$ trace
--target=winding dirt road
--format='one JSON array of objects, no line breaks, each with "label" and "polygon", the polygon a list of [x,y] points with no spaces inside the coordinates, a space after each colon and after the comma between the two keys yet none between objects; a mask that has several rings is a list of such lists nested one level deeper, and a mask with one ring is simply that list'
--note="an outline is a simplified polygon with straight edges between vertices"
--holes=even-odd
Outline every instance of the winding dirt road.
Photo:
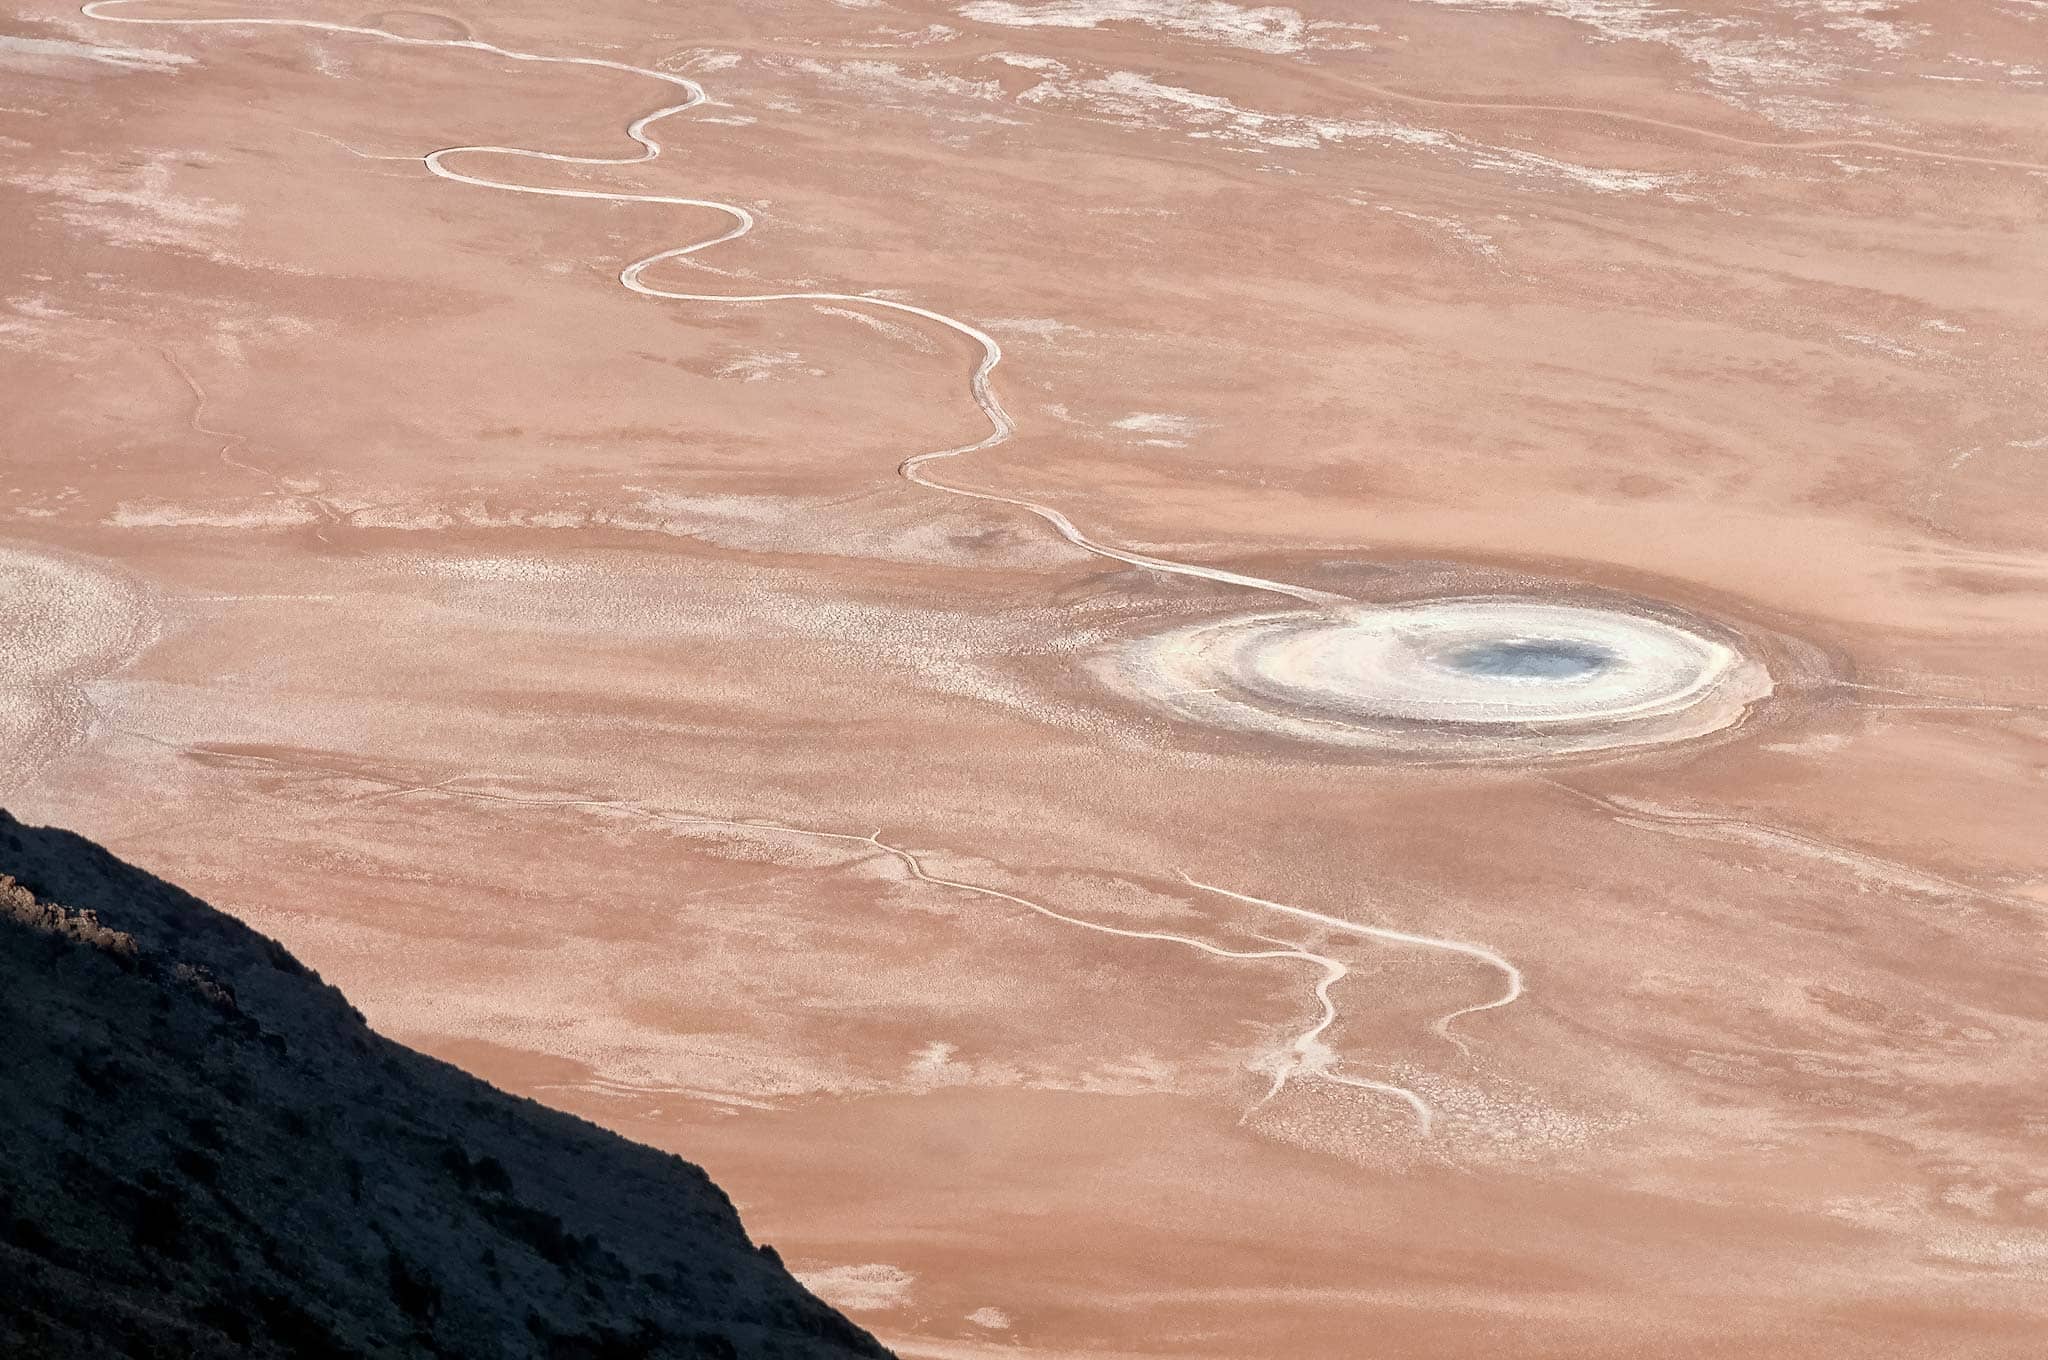
[{"label": "winding dirt road", "polygon": [[419,158],[429,172],[452,182],[534,196],[709,209],[729,216],[734,224],[723,233],[651,254],[624,267],[619,282],[636,293],[660,299],[730,305],[800,302],[851,305],[890,311],[935,323],[973,342],[981,353],[970,378],[970,396],[990,424],[990,434],[972,443],[909,457],[898,466],[901,475],[915,484],[950,495],[1022,509],[1046,522],[1066,541],[1092,555],[1149,570],[1286,596],[1310,604],[1343,604],[1346,597],[1235,572],[1148,555],[1102,542],[1086,534],[1059,510],[1031,499],[947,484],[922,471],[927,464],[996,447],[1009,441],[1018,428],[992,388],[991,376],[1003,357],[999,343],[987,332],[963,320],[923,306],[866,294],[816,291],[720,294],[679,291],[650,285],[643,276],[652,268],[687,258],[746,235],[757,224],[754,215],[741,206],[712,199],[555,187],[537,187],[463,172],[447,166],[452,156],[487,155],[593,167],[638,165],[660,158],[664,145],[649,132],[659,122],[702,105],[708,97],[702,85],[686,76],[604,59],[523,52],[476,39],[409,36],[381,28],[284,18],[145,18],[114,11],[141,0],[93,0],[80,10],[87,17],[107,22],[170,27],[270,27],[366,37],[410,46],[480,51],[513,61],[604,69],[658,81],[684,91],[686,98],[641,116],[626,127],[625,134],[641,148],[639,154],[625,157],[586,157],[507,146],[475,145],[440,148]]}]

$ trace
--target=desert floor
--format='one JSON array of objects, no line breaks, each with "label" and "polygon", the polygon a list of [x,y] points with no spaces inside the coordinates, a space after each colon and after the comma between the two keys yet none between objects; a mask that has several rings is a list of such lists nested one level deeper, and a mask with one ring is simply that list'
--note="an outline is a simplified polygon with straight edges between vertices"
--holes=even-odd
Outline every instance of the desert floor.
[{"label": "desert floor", "polygon": [[[71,826],[281,938],[398,1039],[705,1165],[796,1269],[911,1360],[2035,1356],[2048,1323],[2048,270],[2048,9],[2035,0],[1636,5],[1617,0],[1361,0],[1251,9],[1215,0],[785,0],[741,6],[511,0],[371,13],[331,2],[19,3],[0,28],[0,798],[21,817]],[[1770,671],[1772,691],[1712,730],[1574,754],[1533,735],[1469,761],[1206,723],[1192,700],[1114,682],[1132,641],[1223,618],[1313,609],[1271,583],[1376,602],[1493,593],[1683,612]]]}]

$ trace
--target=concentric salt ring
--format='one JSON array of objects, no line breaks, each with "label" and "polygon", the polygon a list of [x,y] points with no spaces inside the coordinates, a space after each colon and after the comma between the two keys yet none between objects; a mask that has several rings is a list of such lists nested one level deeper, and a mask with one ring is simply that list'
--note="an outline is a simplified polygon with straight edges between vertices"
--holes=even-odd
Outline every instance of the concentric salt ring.
[{"label": "concentric salt ring", "polygon": [[1477,760],[1569,754],[1686,740],[1729,727],[1772,690],[1771,674],[1729,639],[1630,609],[1502,596],[1473,596],[1334,609],[1304,609],[1229,616],[1126,642],[1103,661],[1105,675],[1117,688],[1189,722],[1266,736],[1436,759]]}]

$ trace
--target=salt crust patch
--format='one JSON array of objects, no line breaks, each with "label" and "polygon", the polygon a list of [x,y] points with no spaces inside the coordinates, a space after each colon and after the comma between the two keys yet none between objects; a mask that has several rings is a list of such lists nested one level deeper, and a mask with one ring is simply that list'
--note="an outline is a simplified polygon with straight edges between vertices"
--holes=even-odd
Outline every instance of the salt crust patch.
[{"label": "salt crust patch", "polygon": [[[1479,144],[1445,131],[1383,120],[1270,113],[1237,105],[1228,98],[1158,81],[1142,73],[1117,71],[1078,78],[1067,65],[1053,59],[1005,52],[988,59],[1039,74],[1039,82],[1015,96],[1016,104],[1071,111],[1102,121],[1241,147],[1309,151],[1362,142],[1379,142],[1448,156],[1474,168],[1521,177],[1559,181],[1603,194],[1670,192],[1685,181],[1684,176],[1586,166],[1520,149]],[[911,101],[925,115],[964,122],[1007,124],[1016,121],[995,113],[951,114],[931,108],[930,100],[943,97],[983,103],[1000,103],[1007,95],[999,81],[921,72],[898,63],[870,60],[835,63],[807,59],[787,64],[787,68],[817,79],[830,88],[857,92],[870,102],[892,96]]]},{"label": "salt crust patch", "polygon": [[959,30],[943,24],[933,23],[917,31],[886,27],[876,30],[874,46],[888,45],[909,47],[928,46],[950,41],[960,35]]},{"label": "salt crust patch", "polygon": [[1343,201],[1362,208],[1369,208],[1405,220],[1422,224],[1451,239],[1461,246],[1495,264],[1501,263],[1502,253],[1493,238],[1450,216],[1434,215],[1398,208],[1390,204],[1380,203],[1361,195],[1346,195]]},{"label": "salt crust patch", "polygon": [[1084,334],[1083,328],[1056,319],[1014,317],[985,319],[979,323],[983,330],[998,334],[1013,334],[1045,339]]},{"label": "salt crust patch", "polygon": [[0,69],[32,71],[57,63],[89,62],[131,71],[169,71],[193,63],[191,57],[178,53],[153,49],[110,46],[75,41],[0,35]]},{"label": "salt crust patch", "polygon": [[831,63],[807,58],[786,63],[789,69],[818,79],[829,87],[856,90],[864,94],[886,93],[926,100],[939,96],[993,102],[1003,98],[1003,89],[997,81],[979,81],[939,73],[913,73],[898,63],[878,60],[861,60]]},{"label": "salt crust patch", "polygon": [[657,68],[668,72],[710,73],[734,69],[742,63],[742,57],[740,53],[706,48],[674,53],[655,63]]},{"label": "salt crust patch", "polygon": [[961,1060],[956,1045],[935,1039],[916,1052],[905,1068],[899,1088],[919,1093],[963,1087],[1078,1091],[1103,1095],[1157,1094],[1179,1090],[1176,1068],[1170,1063],[1151,1054],[1134,1054],[1081,1071],[1059,1074],[1046,1070],[1034,1070],[1003,1061]]},{"label": "salt crust patch", "polygon": [[1279,149],[1314,150],[1357,141],[1376,141],[1448,154],[1472,166],[1520,176],[1560,180],[1601,193],[1639,193],[1668,190],[1683,182],[1681,176],[1590,167],[1521,150],[1474,143],[1449,132],[1376,119],[1327,118],[1263,112],[1242,107],[1225,97],[1160,82],[1144,74],[1122,71],[1076,81],[1053,74],[1017,97],[1020,103],[1045,105],[1080,104],[1093,115],[1122,123],[1178,131],[1189,138],[1251,144]]},{"label": "salt crust patch", "polygon": [[133,649],[145,634],[141,598],[124,580],[67,558],[30,549],[0,547],[0,636],[6,636],[10,645],[0,653],[0,692],[77,673],[103,669],[110,659]]},{"label": "salt crust patch", "polygon": [[1598,42],[1646,42],[1671,49],[1699,70],[1703,85],[1714,95],[1792,129],[1816,131],[1869,122],[1836,94],[1842,80],[1868,63],[1905,52],[1930,31],[1926,25],[1898,21],[1899,6],[1887,0],[1788,0],[1767,10],[1789,31],[1774,31],[1753,20],[1630,0],[1419,0],[1448,8],[1472,11],[1512,11],[1553,17],[1588,27]]},{"label": "salt crust patch", "polygon": [[142,593],[123,578],[67,557],[0,545],[0,634],[9,644],[0,650],[0,796],[20,787],[84,732],[88,711],[80,696],[82,686],[114,669],[145,646],[156,630],[155,616]]},{"label": "salt crust patch", "polygon": [[1191,436],[1200,432],[1206,423],[1196,418],[1182,415],[1154,412],[1136,412],[1110,422],[1114,429],[1140,433],[1180,437]]},{"label": "salt crust patch", "polygon": [[597,573],[585,566],[532,556],[490,556],[468,557],[423,555],[409,560],[411,569],[424,576],[468,582],[533,584],[585,579]]},{"label": "salt crust patch", "polygon": [[61,220],[81,233],[89,233],[121,246],[178,249],[228,261],[216,244],[220,233],[238,222],[243,214],[239,205],[180,194],[171,188],[175,164],[192,159],[189,154],[162,152],[141,165],[98,173],[70,167],[48,176],[24,173],[10,176],[7,180],[30,194],[56,199]]},{"label": "salt crust patch", "polygon": [[875,331],[894,342],[924,353],[936,353],[936,347],[928,336],[921,331],[905,324],[889,320],[858,308],[820,305],[814,309],[817,314],[837,317],[849,320]]},{"label": "salt crust patch", "polygon": [[1275,54],[1297,53],[1310,46],[1310,26],[1296,10],[1278,6],[1244,7],[1221,0],[1050,0],[1046,3],[1024,4],[1001,0],[975,0],[957,10],[963,18],[977,22],[1012,27],[1045,27],[1091,30],[1112,23],[1137,24],[1181,36]]},{"label": "salt crust patch", "polygon": [[[1999,1187],[1986,1184],[1951,1185],[1932,1198],[1921,1189],[1904,1189],[1886,1196],[1841,1197],[1826,1201],[1821,1208],[1831,1217],[1871,1230],[1900,1234],[1915,1242],[1930,1257],[1992,1272],[2036,1276],[2048,1265],[2048,1230],[1993,1222]],[[2048,1208],[2048,1197],[2038,1191],[2022,1196],[2021,1203],[2031,1208],[2039,1197]],[[1946,1211],[1963,1213],[1983,1222],[1972,1222],[1940,1217]]]},{"label": "salt crust patch", "polygon": [[312,507],[296,501],[270,501],[228,506],[197,506],[155,501],[123,501],[103,521],[111,527],[131,529],[181,528],[246,529],[295,527],[318,522],[321,517]]},{"label": "salt crust patch", "polygon": [[[813,551],[824,532],[835,555],[874,560],[1022,568],[1072,564],[1073,550],[1053,536],[1034,531],[1031,526],[1001,521],[977,532],[975,520],[921,515],[914,521],[877,526],[833,516],[830,499],[734,494],[685,494],[629,485],[621,489],[636,499],[622,503],[510,508],[481,501],[400,503],[344,496],[325,497],[357,529],[433,534],[454,528],[569,531],[612,530],[690,539],[740,551]],[[268,495],[203,503],[183,503],[152,499],[123,501],[101,520],[110,527],[139,530],[278,530],[320,523],[326,516],[303,498]],[[0,345],[9,338],[0,326]]]},{"label": "salt crust patch", "polygon": [[792,1272],[802,1284],[828,1303],[848,1311],[882,1311],[901,1307],[909,1302],[916,1277],[899,1267],[882,1263],[866,1264],[836,1266]]},{"label": "salt crust patch", "polygon": [[735,356],[721,363],[715,371],[717,377],[747,382],[756,382],[792,377],[825,377],[825,370],[806,363],[798,351],[749,351]]}]

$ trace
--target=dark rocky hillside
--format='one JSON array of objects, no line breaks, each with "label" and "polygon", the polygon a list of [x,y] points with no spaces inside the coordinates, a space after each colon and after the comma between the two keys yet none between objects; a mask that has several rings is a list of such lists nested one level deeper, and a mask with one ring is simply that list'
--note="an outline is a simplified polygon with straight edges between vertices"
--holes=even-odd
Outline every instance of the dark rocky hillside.
[{"label": "dark rocky hillside", "polygon": [[344,998],[275,942],[69,833],[27,827],[0,811],[0,1322],[0,1357],[546,1357],[550,1360],[887,1356],[872,1338],[805,1292],[768,1249],[751,1245],[727,1197],[695,1166],[501,1091],[372,1033]]}]

